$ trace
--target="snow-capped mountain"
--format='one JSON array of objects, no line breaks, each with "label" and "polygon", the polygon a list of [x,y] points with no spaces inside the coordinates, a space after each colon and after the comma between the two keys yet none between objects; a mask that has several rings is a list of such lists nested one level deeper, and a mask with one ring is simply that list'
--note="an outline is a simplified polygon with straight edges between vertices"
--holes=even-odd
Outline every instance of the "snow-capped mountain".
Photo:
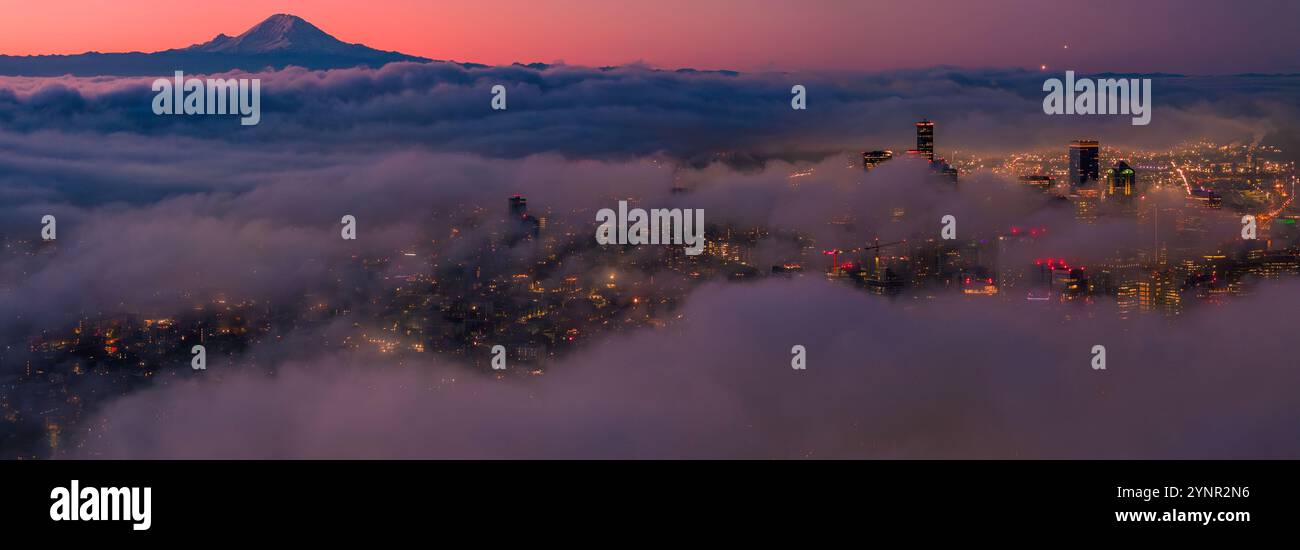
[{"label": "snow-capped mountain", "polygon": [[257,71],[268,68],[279,69],[292,65],[313,69],[324,69],[363,66],[377,67],[391,62],[402,61],[426,62],[430,60],[397,52],[384,51],[341,41],[301,18],[287,14],[276,14],[237,36],[219,35],[210,41],[188,47],[151,53],[106,53],[90,52],[76,55],[0,56],[0,75],[51,76],[70,74],[81,76],[108,75],[167,75],[178,69],[190,74],[214,73],[235,70]]}]

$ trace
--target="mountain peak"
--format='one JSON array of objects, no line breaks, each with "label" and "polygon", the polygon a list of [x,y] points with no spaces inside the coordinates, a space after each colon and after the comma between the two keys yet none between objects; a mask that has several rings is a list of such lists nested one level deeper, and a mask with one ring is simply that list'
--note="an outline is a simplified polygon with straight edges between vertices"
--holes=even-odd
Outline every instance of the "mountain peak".
[{"label": "mountain peak", "polygon": [[16,57],[0,55],[0,75],[29,76],[56,76],[71,74],[79,76],[126,75],[134,76],[165,75],[182,68],[189,74],[215,74],[238,69],[245,71],[278,70],[291,66],[314,70],[349,68],[364,66],[377,68],[393,62],[429,62],[429,59],[340,41],[302,18],[289,14],[275,14],[237,36],[219,34],[210,41],[183,48],[149,53],[91,53],[76,55]]},{"label": "mountain peak", "polygon": [[302,18],[289,14],[274,14],[235,38],[221,33],[211,41],[187,48],[192,51],[238,54],[260,54],[284,52],[340,53],[355,52],[359,46],[342,42],[331,36]]},{"label": "mountain peak", "polygon": [[284,23],[291,24],[296,22],[311,25],[306,20],[294,15],[286,13],[278,13],[270,16],[258,25],[260,26],[270,23],[276,23],[274,24]]}]

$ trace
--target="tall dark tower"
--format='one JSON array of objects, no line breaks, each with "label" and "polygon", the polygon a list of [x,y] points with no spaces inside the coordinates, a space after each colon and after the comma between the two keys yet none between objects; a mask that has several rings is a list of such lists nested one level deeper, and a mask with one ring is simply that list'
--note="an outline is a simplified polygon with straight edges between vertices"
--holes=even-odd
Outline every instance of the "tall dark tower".
[{"label": "tall dark tower", "polygon": [[1069,180],[1071,185],[1076,186],[1085,185],[1091,182],[1096,182],[1100,180],[1099,142],[1095,140],[1073,140],[1069,147]]},{"label": "tall dark tower", "polygon": [[527,213],[527,199],[520,195],[513,195],[509,200],[509,211],[512,217],[521,218]]},{"label": "tall dark tower", "polygon": [[928,119],[924,119],[915,123],[916,131],[917,151],[930,162],[934,161],[934,123]]},{"label": "tall dark tower", "polygon": [[515,194],[509,200],[509,207],[510,215],[515,221],[518,227],[535,237],[539,236],[541,227],[543,225],[542,220],[527,213],[527,199],[521,195]]}]

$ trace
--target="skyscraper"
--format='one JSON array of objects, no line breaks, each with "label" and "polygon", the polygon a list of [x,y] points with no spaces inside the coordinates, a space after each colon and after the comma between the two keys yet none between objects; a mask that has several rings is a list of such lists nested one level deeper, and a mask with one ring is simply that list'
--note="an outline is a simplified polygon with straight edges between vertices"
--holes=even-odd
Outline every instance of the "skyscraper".
[{"label": "skyscraper", "polygon": [[538,218],[527,213],[527,199],[521,195],[516,194],[511,197],[509,201],[509,208],[510,216],[514,219],[517,226],[534,237],[540,236],[540,231],[542,224]]},{"label": "skyscraper", "polygon": [[1121,198],[1130,198],[1137,192],[1136,187],[1136,176],[1135,172],[1126,161],[1120,160],[1110,170],[1107,191],[1107,196],[1117,196]]},{"label": "skyscraper", "polygon": [[875,151],[869,151],[863,152],[863,166],[865,170],[869,171],[873,168],[886,161],[892,159],[893,155],[892,151],[886,150],[879,150]]},{"label": "skyscraper", "polygon": [[1069,180],[1071,185],[1079,186],[1098,181],[1100,176],[1099,159],[1099,142],[1095,140],[1073,140],[1069,147]]},{"label": "skyscraper", "polygon": [[525,215],[527,211],[527,199],[520,195],[516,194],[509,198],[509,211],[511,216],[516,217],[521,217]]},{"label": "skyscraper", "polygon": [[927,118],[915,123],[916,129],[916,137],[917,145],[916,150],[929,161],[934,161],[934,123]]}]

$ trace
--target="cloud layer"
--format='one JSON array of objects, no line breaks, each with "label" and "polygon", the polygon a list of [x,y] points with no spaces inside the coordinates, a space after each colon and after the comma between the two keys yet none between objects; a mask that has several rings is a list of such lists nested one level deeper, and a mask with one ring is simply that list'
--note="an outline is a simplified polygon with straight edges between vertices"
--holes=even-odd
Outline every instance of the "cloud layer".
[{"label": "cloud layer", "polygon": [[[150,110],[150,78],[0,78],[0,123],[22,132],[47,130],[193,136],[262,143],[346,144],[354,150],[397,143],[427,145],[438,149],[511,157],[554,152],[570,157],[620,157],[666,153],[676,158],[701,159],[720,152],[790,159],[839,151],[881,148],[905,149],[911,138],[911,122],[926,117],[939,121],[937,140],[940,150],[1057,147],[1084,134],[1109,142],[1148,147],[1170,145],[1192,136],[1211,135],[1223,139],[1256,140],[1274,133],[1295,131],[1281,121],[1295,119],[1300,76],[1154,77],[1154,123],[1134,129],[1126,116],[1048,117],[1042,113],[1042,81],[1053,74],[1011,69],[964,70],[945,68],[868,73],[733,73],[656,70],[634,66],[600,69],[558,65],[542,70],[523,66],[477,67],[446,63],[393,63],[384,67],[321,71],[295,69],[252,75],[263,80],[263,123],[244,129],[224,118],[154,116]],[[507,89],[508,111],[492,111],[490,87],[501,83]],[[793,84],[808,88],[808,110],[789,109]]]},{"label": "cloud layer", "polygon": [[[64,327],[78,317],[127,312],[178,313],[213,295],[291,303],[305,294],[378,289],[348,276],[358,257],[383,257],[416,245],[431,266],[484,265],[481,249],[497,218],[510,194],[522,193],[558,234],[593,235],[594,211],[633,197],[646,207],[703,208],[709,223],[799,231],[825,247],[854,247],[873,239],[927,238],[945,214],[957,215],[962,236],[1023,224],[1053,228],[1042,244],[1055,255],[1089,258],[1147,238],[1129,222],[1068,230],[1071,214],[1047,206],[1042,196],[989,174],[970,174],[956,190],[935,180],[919,162],[893,161],[865,175],[856,166],[856,150],[911,147],[913,120],[936,118],[938,151],[1061,148],[1080,134],[1153,148],[1200,135],[1222,140],[1293,139],[1298,77],[1157,78],[1153,124],[1134,128],[1126,117],[1054,118],[1040,112],[1042,74],[1017,70],[932,69],[869,74],[735,74],[557,66],[547,69],[400,63],[377,69],[264,73],[262,124],[244,129],[235,118],[157,117],[150,112],[149,78],[0,78],[0,230],[8,243],[36,240],[45,213],[59,219],[59,243],[36,254],[10,253],[0,263],[0,335],[7,354],[44,329]],[[214,374],[220,383],[187,383],[128,397],[103,412],[108,433],[85,432],[90,450],[106,456],[581,456],[1160,457],[1288,456],[1297,452],[1281,434],[1294,420],[1284,389],[1295,380],[1274,358],[1287,356],[1279,326],[1253,321],[1281,317],[1293,288],[1171,326],[1144,322],[1128,327],[1059,322],[1060,315],[947,300],[931,304],[872,300],[850,289],[808,282],[707,288],[690,297],[686,324],[607,341],[562,362],[540,379],[482,381],[461,366],[435,360],[401,369],[369,356],[321,355],[309,346],[257,350],[280,374],[268,380],[242,371]],[[529,264],[537,249],[503,249],[491,259],[502,269]],[[1102,374],[1086,368],[1092,343],[1106,343],[1114,366]],[[793,342],[809,346],[810,371],[791,373],[787,358]],[[789,260],[796,250],[765,244],[758,265]],[[789,109],[791,84],[809,88],[809,110]],[[357,216],[359,240],[339,239],[339,218]],[[510,108],[494,113],[489,88],[506,85]],[[592,266],[573,260],[561,271],[580,274]],[[851,231],[827,221],[852,214]],[[795,169],[813,171],[795,182]]]}]

